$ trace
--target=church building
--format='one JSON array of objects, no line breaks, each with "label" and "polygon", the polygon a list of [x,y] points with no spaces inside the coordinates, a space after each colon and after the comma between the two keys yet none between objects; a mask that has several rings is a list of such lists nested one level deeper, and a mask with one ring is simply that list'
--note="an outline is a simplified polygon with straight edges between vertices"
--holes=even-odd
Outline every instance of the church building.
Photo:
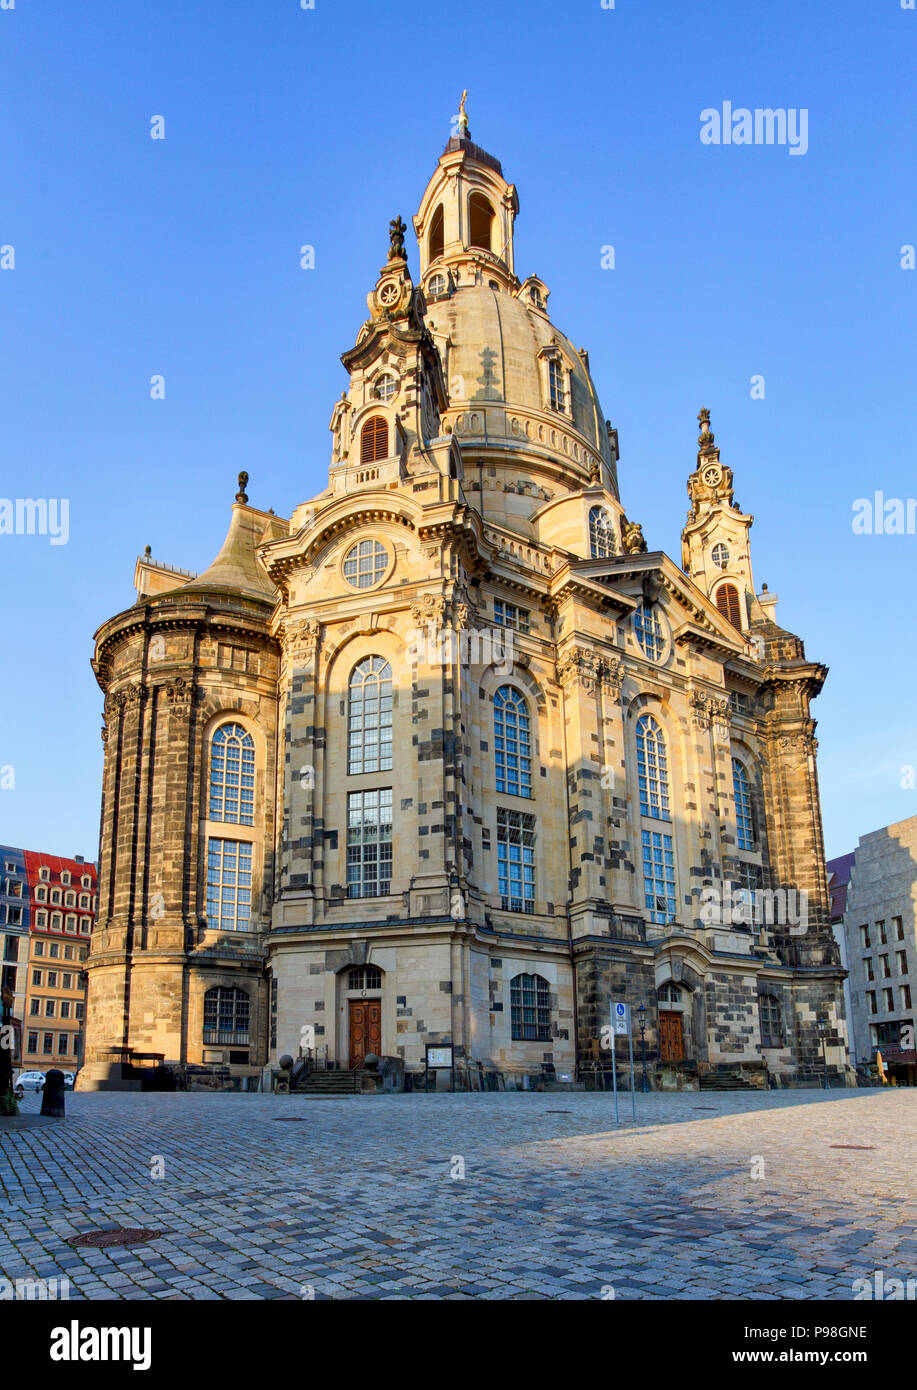
[{"label": "church building", "polygon": [[811,705],[827,673],[775,619],[776,596],[754,588],[749,514],[741,510],[703,409],[679,564],[651,544],[652,528],[627,518],[619,493],[617,432],[604,417],[585,352],[553,324],[546,281],[516,272],[514,237],[519,201],[498,160],[471,141],[464,110],[413,217],[420,270],[412,277],[399,217],[355,343],[341,358],[350,383],[332,409],[329,484],[286,518],[250,505],[243,473],[222,550],[199,576],[143,555],[135,568],[136,602],[98,629],[93,667],[105,697],[99,912],[90,952],[84,1088],[121,1086],[155,1062],[180,1085],[254,1084],[285,1055],[308,1055],[316,1068],[360,1073],[372,1053],[417,1085],[431,1048],[454,1062],[448,1083],[464,1089],[589,1079],[608,1070],[610,1005],[629,1002],[639,1065],[641,1017],[650,1085],[673,1089],[709,1084],[810,1085],[849,1074],[842,971],[830,923]]}]

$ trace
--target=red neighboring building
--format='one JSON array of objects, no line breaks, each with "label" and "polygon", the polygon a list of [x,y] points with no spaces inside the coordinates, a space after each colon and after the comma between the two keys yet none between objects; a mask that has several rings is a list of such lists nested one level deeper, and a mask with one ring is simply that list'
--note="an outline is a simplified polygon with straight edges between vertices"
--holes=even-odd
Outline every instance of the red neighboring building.
[{"label": "red neighboring building", "polygon": [[85,964],[96,919],[98,900],[97,866],[80,858],[66,858],[25,850],[24,854],[29,888],[30,916],[27,994],[23,1024],[21,1068],[46,1070],[53,1066],[75,1072],[82,1061],[86,995]]}]

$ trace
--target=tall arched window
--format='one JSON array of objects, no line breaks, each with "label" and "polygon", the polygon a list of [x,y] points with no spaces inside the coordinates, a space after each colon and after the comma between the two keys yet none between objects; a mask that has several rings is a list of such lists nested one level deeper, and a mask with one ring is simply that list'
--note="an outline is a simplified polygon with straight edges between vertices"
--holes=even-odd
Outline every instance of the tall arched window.
[{"label": "tall arched window", "polygon": [[536,974],[519,974],[512,978],[510,987],[511,1009],[511,1032],[513,1040],[546,1042],[551,1040],[550,1006],[550,987],[547,980]]},{"label": "tall arched window", "polygon": [[732,761],[738,848],[751,851],[755,849],[752,803],[747,772],[741,761],[734,757]]},{"label": "tall arched window", "polygon": [[443,206],[439,205],[434,212],[431,222],[429,237],[429,261],[431,262],[444,255],[444,213]]},{"label": "tall arched window", "polygon": [[479,193],[473,193],[469,200],[469,246],[492,250],[492,236],[493,210],[485,197]]},{"label": "tall arched window", "polygon": [[211,1045],[247,1045],[249,1041],[250,1015],[250,1002],[248,994],[240,989],[222,986],[209,989],[204,996],[203,1043]]},{"label": "tall arched window", "polygon": [[588,521],[589,527],[590,552],[592,558],[607,558],[614,555],[614,532],[610,513],[605,507],[595,506],[590,509]]},{"label": "tall arched window", "polygon": [[651,715],[642,715],[636,724],[637,761],[641,815],[656,819],[670,819],[670,809],[666,745],[662,729]]},{"label": "tall arched window", "polygon": [[255,769],[255,747],[252,735],[237,723],[225,723],[215,731],[211,743],[209,814],[210,820],[249,825],[253,824]]},{"label": "tall arched window", "polygon": [[718,590],[716,596],[716,605],[721,614],[735,627],[741,631],[742,626],[739,596],[736,586],[732,584],[724,584]]},{"label": "tall arched window", "polygon": [[364,424],[361,434],[361,463],[366,464],[381,461],[388,457],[388,426],[386,420],[380,416],[373,416]]},{"label": "tall arched window", "polygon": [[393,705],[392,672],[390,664],[381,657],[369,656],[356,666],[351,674],[349,686],[348,737],[348,771],[351,775],[391,770],[392,766],[392,733]]},{"label": "tall arched window", "polygon": [[498,688],[494,698],[494,742],[497,792],[516,795],[528,798],[532,797],[530,719],[527,702],[518,690],[508,685]]}]

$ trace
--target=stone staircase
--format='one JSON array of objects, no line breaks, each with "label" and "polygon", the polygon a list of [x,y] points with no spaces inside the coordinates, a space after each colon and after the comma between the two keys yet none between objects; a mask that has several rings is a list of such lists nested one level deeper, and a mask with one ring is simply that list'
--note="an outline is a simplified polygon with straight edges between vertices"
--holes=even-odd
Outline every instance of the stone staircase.
[{"label": "stone staircase", "polygon": [[363,1088],[362,1083],[363,1077],[370,1074],[361,1070],[349,1071],[319,1071],[311,1072],[305,1082],[295,1093],[299,1095],[328,1096],[340,1096],[360,1094]]},{"label": "stone staircase", "polygon": [[701,1072],[699,1076],[699,1090],[704,1091],[759,1091],[763,1088],[750,1080],[741,1071],[737,1070],[719,1070],[707,1072]]}]

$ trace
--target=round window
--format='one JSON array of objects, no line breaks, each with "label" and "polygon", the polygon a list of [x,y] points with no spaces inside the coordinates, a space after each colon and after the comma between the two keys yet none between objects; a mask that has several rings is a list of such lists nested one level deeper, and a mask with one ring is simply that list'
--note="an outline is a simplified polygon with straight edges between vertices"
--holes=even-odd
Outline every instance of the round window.
[{"label": "round window", "polygon": [[713,563],[718,567],[724,570],[728,567],[730,558],[727,547],[723,543],[718,543],[713,547],[712,554]]},{"label": "round window", "polygon": [[377,541],[368,539],[359,542],[348,551],[344,558],[343,571],[346,580],[353,588],[364,589],[369,588],[382,579],[388,566],[389,556],[387,549]]},{"label": "round window", "polygon": [[379,377],[374,388],[374,394],[376,398],[382,401],[387,402],[391,401],[397,393],[398,383],[395,377],[386,373]]}]

